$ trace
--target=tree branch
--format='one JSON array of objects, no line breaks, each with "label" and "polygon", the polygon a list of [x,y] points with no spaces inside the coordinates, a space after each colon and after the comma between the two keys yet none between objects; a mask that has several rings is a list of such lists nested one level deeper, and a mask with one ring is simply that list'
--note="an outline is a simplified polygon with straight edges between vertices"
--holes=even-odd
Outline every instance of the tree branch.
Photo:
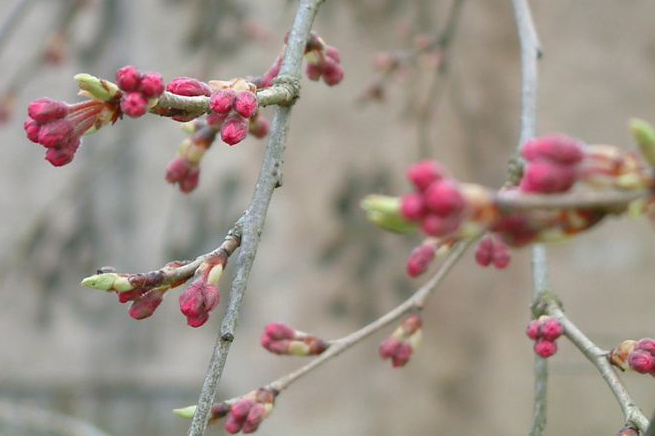
[{"label": "tree branch", "polygon": [[[522,79],[522,91],[521,126],[517,151],[510,163],[508,178],[510,184],[517,185],[521,177],[523,164],[520,157],[520,150],[527,139],[535,136],[536,126],[538,74],[537,62],[541,54],[540,44],[527,0],[512,0],[521,49]],[[530,436],[539,436],[543,434],[546,426],[547,406],[547,381],[548,375],[547,364],[544,358],[536,356],[534,369],[535,375],[535,391],[533,413],[533,420],[530,432]],[[547,254],[544,246],[539,244],[533,247],[532,258],[533,282],[533,299],[537,302],[548,288],[548,277]]]},{"label": "tree branch", "polygon": [[408,299],[384,315],[358,330],[342,338],[331,342],[329,348],[318,357],[304,366],[272,382],[266,386],[280,392],[288,387],[294,382],[311,371],[345,351],[377,331],[399,319],[406,314],[423,308],[427,300],[461,257],[476,239],[462,241],[455,245],[438,270],[430,280],[420,288]]},{"label": "tree branch", "polygon": [[[241,247],[237,263],[238,267],[228,299],[228,307],[217,338],[194,416],[188,432],[188,436],[200,436],[204,434],[213,402],[222,374],[238,320],[241,303],[247,286],[273,190],[282,183],[281,169],[291,109],[285,106],[276,106],[266,152],[252,199],[245,214]],[[299,80],[305,46],[318,8],[323,0],[301,0],[289,34],[287,46],[280,72],[280,77],[290,77]]]},{"label": "tree branch", "polygon": [[632,425],[639,429],[640,432],[645,432],[648,427],[649,423],[647,419],[638,407],[607,358],[608,352],[600,348],[589,339],[564,313],[557,303],[551,301],[547,304],[545,313],[558,319],[564,328],[564,334],[582,353],[598,370],[619,403],[624,415],[626,425]]}]

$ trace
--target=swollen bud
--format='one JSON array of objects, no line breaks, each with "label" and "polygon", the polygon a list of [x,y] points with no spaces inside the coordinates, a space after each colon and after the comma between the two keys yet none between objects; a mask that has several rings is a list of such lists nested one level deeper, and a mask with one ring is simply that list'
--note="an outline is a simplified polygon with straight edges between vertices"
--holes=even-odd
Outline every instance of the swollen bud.
[{"label": "swollen bud", "polygon": [[379,227],[383,229],[395,232],[410,232],[416,230],[417,225],[406,219],[401,211],[401,200],[395,197],[380,195],[367,195],[360,203],[360,207],[366,211],[367,219]]},{"label": "swollen bud", "polygon": [[641,119],[631,119],[629,123],[629,128],[639,147],[642,155],[651,167],[655,167],[655,130],[652,125]]}]

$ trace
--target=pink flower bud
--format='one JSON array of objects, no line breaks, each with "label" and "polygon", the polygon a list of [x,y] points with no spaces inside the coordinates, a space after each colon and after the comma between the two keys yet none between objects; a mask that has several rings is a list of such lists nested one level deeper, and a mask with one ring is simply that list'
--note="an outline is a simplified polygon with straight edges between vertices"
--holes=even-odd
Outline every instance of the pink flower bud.
[{"label": "pink flower bud", "polygon": [[142,75],[140,84],[138,89],[144,97],[148,98],[159,97],[163,93],[164,89],[164,84],[162,76],[159,73],[153,72],[149,73],[146,73]]},{"label": "pink flower bud", "polygon": [[69,150],[57,148],[49,148],[46,152],[45,159],[50,162],[54,166],[58,167],[69,163],[74,159],[74,153]]},{"label": "pink flower bud", "polygon": [[259,426],[265,417],[267,411],[265,405],[261,403],[256,403],[250,410],[242,428],[243,434],[252,433],[257,430]]},{"label": "pink flower bud", "polygon": [[453,183],[447,180],[440,180],[432,183],[424,192],[424,200],[428,209],[441,217],[444,217],[461,212],[465,206],[465,200],[459,188]]},{"label": "pink flower bud", "polygon": [[535,319],[535,320],[530,321],[526,329],[526,334],[530,339],[535,340],[539,339],[541,336],[541,325],[540,321]]},{"label": "pink flower bud", "polygon": [[509,249],[505,243],[499,239],[495,239],[494,243],[495,242],[492,261],[495,267],[499,269],[503,269],[509,265],[511,259],[511,255]]},{"label": "pink flower bud", "polygon": [[232,405],[230,409],[230,414],[238,419],[244,418],[245,419],[248,415],[250,410],[255,403],[253,399],[247,398],[241,398]]},{"label": "pink flower bud", "polygon": [[125,94],[121,97],[120,103],[120,107],[123,113],[129,116],[134,118],[139,117],[145,114],[148,110],[148,102],[146,98],[140,93],[135,91],[136,92],[129,92]]},{"label": "pink flower bud", "polygon": [[190,96],[198,96],[202,95],[206,96],[210,96],[212,92],[210,87],[205,83],[193,78],[182,76],[174,79],[166,85],[166,91],[179,95]]},{"label": "pink flower bud", "polygon": [[129,316],[138,320],[146,318],[152,315],[163,300],[163,297],[161,293],[155,290],[150,290],[137,299],[133,301],[128,311]]},{"label": "pink flower bud", "polygon": [[267,336],[275,340],[288,339],[293,339],[295,336],[295,330],[287,324],[281,323],[270,323],[265,326],[264,336]]},{"label": "pink flower bud", "polygon": [[433,244],[423,244],[413,249],[408,259],[406,269],[409,276],[415,277],[423,273],[428,267],[434,258],[436,250]]},{"label": "pink flower bud", "polygon": [[40,127],[34,119],[28,118],[24,123],[24,129],[26,132],[28,139],[33,142],[38,143],[38,139],[39,135]]},{"label": "pink flower bud", "polygon": [[325,52],[326,56],[338,63],[340,63],[340,53],[339,51],[336,47],[328,45],[325,48]]},{"label": "pink flower bud", "polygon": [[316,63],[311,62],[306,65],[306,67],[305,71],[308,78],[309,79],[313,81],[318,81],[322,75],[323,74],[322,67],[321,65]]},{"label": "pink flower bud", "polygon": [[226,143],[230,145],[234,145],[242,141],[246,136],[248,132],[248,120],[240,115],[233,114],[228,117],[221,126],[221,139]]},{"label": "pink flower bud", "polygon": [[126,65],[118,70],[116,73],[116,77],[117,85],[123,90],[127,92],[132,92],[137,91],[140,84],[141,78],[141,74],[135,66],[130,65]]},{"label": "pink flower bud", "polygon": [[250,118],[254,115],[258,108],[258,101],[257,97],[253,92],[247,91],[241,91],[236,94],[234,102],[234,107],[237,113],[246,118]]},{"label": "pink flower bud", "polygon": [[210,102],[210,106],[212,111],[220,114],[227,114],[231,111],[235,101],[236,93],[234,89],[228,88],[220,89],[216,91],[211,94]]},{"label": "pink flower bud", "polygon": [[412,354],[413,350],[412,346],[407,342],[402,341],[396,349],[394,354],[391,358],[393,367],[401,367],[405,365],[409,361]]},{"label": "pink flower bud", "polygon": [[564,333],[564,328],[560,322],[555,318],[549,317],[541,321],[540,332],[542,337],[546,340],[553,341],[560,337]]},{"label": "pink flower bud", "polygon": [[192,167],[185,175],[183,179],[179,181],[179,187],[182,192],[187,193],[192,191],[196,188],[199,183],[200,167]]},{"label": "pink flower bud", "polygon": [[421,222],[421,227],[423,231],[429,235],[438,237],[445,236],[456,231],[460,224],[460,220],[456,217],[446,217],[448,218],[441,217],[435,214],[427,214]]},{"label": "pink flower bud", "polygon": [[426,160],[417,163],[413,165],[408,169],[407,174],[408,179],[421,191],[425,190],[434,182],[441,179],[445,176],[445,171],[437,161]]},{"label": "pink flower bud", "polygon": [[635,345],[635,349],[637,350],[641,350],[649,352],[650,354],[655,356],[655,339],[647,338],[643,338],[639,340],[638,340],[636,344]]},{"label": "pink flower bud", "polygon": [[60,147],[68,141],[73,133],[73,126],[71,122],[66,119],[59,119],[41,126],[39,130],[38,143],[47,148]]},{"label": "pink flower bud", "polygon": [[344,70],[342,66],[336,62],[330,59],[326,59],[325,63],[323,64],[322,71],[323,81],[329,86],[334,86],[338,84],[343,80],[344,76]]},{"label": "pink flower bud", "polygon": [[270,129],[270,121],[265,117],[260,114],[259,115],[251,119],[249,125],[249,133],[257,138],[264,138],[269,133]]},{"label": "pink flower bud", "polygon": [[574,168],[570,166],[566,166],[548,161],[537,161],[529,162],[525,169],[520,185],[520,189],[525,192],[546,193],[551,193],[564,192],[571,188],[576,180],[576,172]]},{"label": "pink flower bud", "polygon": [[521,152],[524,157],[529,161],[544,159],[557,163],[567,165],[574,165],[578,163],[583,159],[584,153],[581,142],[567,136],[558,134],[529,139],[524,145]]},{"label": "pink flower bud", "polygon": [[180,302],[180,308],[182,312],[187,318],[187,324],[193,327],[199,327],[205,323],[208,319],[209,312],[214,309],[219,302],[220,294],[218,287],[213,285],[208,285],[201,277],[190,284],[182,293],[179,298]]},{"label": "pink flower bud", "polygon": [[238,433],[242,428],[246,418],[245,417],[237,418],[233,415],[229,414],[226,419],[224,426],[225,430],[229,433],[232,434]]},{"label": "pink flower bud", "polygon": [[402,197],[401,202],[401,212],[404,217],[410,220],[414,221],[419,220],[424,217],[427,211],[422,195],[418,193],[408,193]]},{"label": "pink flower bud", "polygon": [[629,354],[628,359],[629,366],[637,372],[642,373],[647,373],[655,369],[655,359],[648,351],[636,349]]},{"label": "pink flower bud", "polygon": [[165,178],[167,182],[172,183],[178,182],[184,179],[190,170],[190,165],[188,160],[184,158],[178,156],[169,162],[166,169],[166,173]]},{"label": "pink flower bud", "polygon": [[220,127],[227,117],[227,115],[228,114],[212,112],[214,113],[209,113],[206,118],[206,123],[217,129],[220,129]]},{"label": "pink flower bud", "polygon": [[534,350],[536,354],[543,358],[547,358],[553,355],[557,352],[558,347],[556,342],[541,338],[536,341],[534,346]]},{"label": "pink flower bud", "polygon": [[381,358],[386,360],[394,356],[397,350],[400,345],[400,341],[393,337],[387,337],[380,345],[378,350]]},{"label": "pink flower bud", "polygon": [[28,106],[28,116],[34,120],[38,124],[44,124],[59,119],[64,118],[68,113],[68,106],[65,102],[57,101],[47,98],[41,98],[31,102]]},{"label": "pink flower bud", "polygon": [[493,259],[494,255],[494,242],[493,238],[489,235],[482,238],[478,243],[476,248],[475,257],[477,263],[482,266],[486,266],[490,265]]}]

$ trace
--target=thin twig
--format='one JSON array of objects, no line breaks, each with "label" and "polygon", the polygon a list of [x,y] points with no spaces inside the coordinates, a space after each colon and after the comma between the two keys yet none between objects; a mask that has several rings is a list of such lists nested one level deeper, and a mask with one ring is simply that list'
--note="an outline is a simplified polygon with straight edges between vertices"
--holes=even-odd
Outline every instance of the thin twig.
[{"label": "thin twig", "polygon": [[295,381],[331,359],[335,357],[375,332],[397,320],[407,313],[422,309],[426,301],[432,294],[448,273],[475,240],[466,240],[455,245],[438,270],[430,280],[420,288],[408,299],[384,315],[358,330],[342,338],[331,342],[330,347],[318,357],[304,366],[274,381],[266,386],[279,392],[287,388]]},{"label": "thin twig", "polygon": [[[241,303],[249,280],[251,270],[257,250],[267,211],[274,189],[282,183],[282,164],[291,109],[286,106],[276,106],[266,152],[252,199],[245,215],[242,244],[237,262],[238,267],[228,299],[228,307],[217,338],[193,419],[188,432],[188,436],[202,436],[205,432],[214,398],[220,381],[239,316]],[[280,71],[280,78],[289,78],[299,80],[305,46],[318,8],[323,0],[302,0],[299,5],[289,34],[287,47]]]},{"label": "thin twig", "polygon": [[427,98],[423,105],[423,109],[418,116],[419,156],[421,159],[426,158],[430,155],[429,151],[429,128],[431,124],[433,112],[441,100],[441,95],[443,94],[444,86],[439,86],[443,77],[447,74],[449,65],[448,53],[448,49],[451,43],[454,38],[464,2],[464,0],[455,0],[451,7],[444,29],[438,36],[436,40],[436,46],[439,50],[441,55],[433,76],[428,91],[424,93]]},{"label": "thin twig", "polygon": [[594,190],[590,189],[566,192],[567,193],[541,195],[521,192],[503,191],[498,192],[495,197],[495,204],[503,211],[551,210],[572,209],[593,209],[622,212],[635,200],[653,195],[651,191],[645,189],[641,190],[618,190],[610,188]]},{"label": "thin twig", "polygon": [[[508,178],[510,184],[517,185],[522,171],[522,164],[519,156],[522,145],[531,137],[535,136],[536,126],[538,74],[537,62],[541,54],[539,41],[527,0],[512,0],[521,49],[522,79],[522,91],[521,126],[517,151],[515,156],[510,163]],[[548,371],[546,361],[542,358],[536,355],[534,368],[535,376],[535,390],[532,425],[530,431],[530,436],[539,436],[543,434],[546,426],[547,408],[547,387]],[[544,245],[537,244],[533,247],[532,258],[533,284],[533,300],[538,301],[548,288],[548,276],[547,255]]]},{"label": "thin twig", "polygon": [[565,335],[598,370],[603,378],[606,382],[619,403],[624,415],[626,425],[632,425],[639,429],[640,433],[646,431],[649,423],[643,413],[638,407],[607,358],[608,352],[600,348],[594,343],[567,317],[557,303],[553,302],[549,302],[546,307],[546,313],[558,319],[563,326]]}]

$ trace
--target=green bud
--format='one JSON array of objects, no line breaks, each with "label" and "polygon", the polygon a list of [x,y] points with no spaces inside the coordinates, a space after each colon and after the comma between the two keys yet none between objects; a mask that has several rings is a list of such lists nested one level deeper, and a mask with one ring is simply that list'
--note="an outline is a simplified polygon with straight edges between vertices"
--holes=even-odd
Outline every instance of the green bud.
[{"label": "green bud", "polygon": [[95,289],[107,291],[112,289],[115,282],[119,275],[115,273],[104,273],[90,276],[82,280],[81,285]]},{"label": "green bud", "polygon": [[400,198],[380,195],[369,195],[360,202],[360,206],[366,211],[368,220],[372,222],[382,229],[403,233],[415,231],[417,227],[416,223],[406,220],[400,212],[401,202]]},{"label": "green bud", "polygon": [[207,283],[213,285],[217,286],[219,282],[222,275],[223,269],[223,265],[219,264],[218,264],[214,266],[213,266],[207,276]]},{"label": "green bud", "polygon": [[310,350],[309,345],[301,341],[293,340],[289,342],[288,354],[295,356],[307,356],[310,354]]},{"label": "green bud", "polygon": [[179,416],[185,419],[192,419],[195,414],[197,407],[196,405],[191,405],[193,406],[189,406],[182,408],[174,409],[173,412],[174,413]]},{"label": "green bud", "polygon": [[643,156],[651,167],[655,167],[655,130],[652,125],[645,121],[640,119],[631,119],[629,123],[629,128],[637,143]]},{"label": "green bud", "polygon": [[78,83],[79,88],[87,95],[96,100],[107,101],[115,97],[120,92],[118,86],[115,84],[106,80],[98,78],[92,75],[84,73],[81,73],[74,76],[74,78]]},{"label": "green bud", "polygon": [[99,290],[123,292],[132,290],[134,288],[125,275],[114,273],[104,273],[102,274],[97,274],[83,279],[81,283],[84,286]]}]

